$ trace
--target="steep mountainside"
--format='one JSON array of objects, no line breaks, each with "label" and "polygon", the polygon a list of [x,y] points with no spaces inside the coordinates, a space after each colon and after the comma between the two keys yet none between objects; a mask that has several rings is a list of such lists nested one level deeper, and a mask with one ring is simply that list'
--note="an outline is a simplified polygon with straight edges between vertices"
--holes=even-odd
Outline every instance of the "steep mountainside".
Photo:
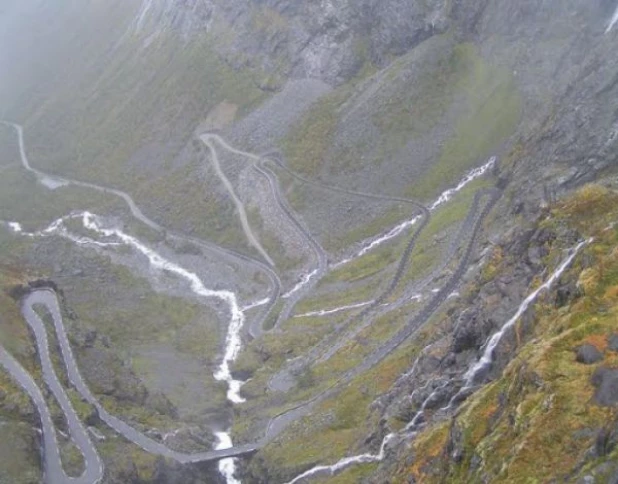
[{"label": "steep mountainside", "polygon": [[[0,444],[0,482],[36,482],[101,472],[103,482],[253,483],[314,482],[617,482],[618,389],[618,255],[618,6],[615,0],[160,0],[10,1],[0,6],[0,296],[0,424],[18,445]],[[42,344],[23,297],[42,293],[58,297],[60,312],[42,303],[34,308],[49,339],[52,368],[75,411],[65,408],[63,395],[53,393]],[[10,368],[11,354],[43,392],[40,400]],[[50,452],[45,407],[58,431]],[[81,424],[93,450],[80,444]],[[71,377],[72,364],[85,383]],[[229,456],[210,452],[232,447]]]}]

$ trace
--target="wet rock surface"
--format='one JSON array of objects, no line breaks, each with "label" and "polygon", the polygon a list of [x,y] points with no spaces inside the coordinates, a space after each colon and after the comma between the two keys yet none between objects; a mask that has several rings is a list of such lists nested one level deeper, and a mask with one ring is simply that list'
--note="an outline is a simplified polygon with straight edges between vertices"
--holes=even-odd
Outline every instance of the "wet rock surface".
[{"label": "wet rock surface", "polygon": [[[394,55],[401,55],[430,36],[445,31],[449,24],[449,2],[438,0],[423,2],[365,0],[358,2],[347,0],[330,0],[320,3],[268,1],[264,2],[224,2],[217,0],[205,0],[194,7],[177,1],[162,2],[149,12],[157,30],[169,28],[188,34],[207,29],[215,35],[229,35],[231,30],[234,40],[226,46],[222,43],[222,55],[237,68],[248,63],[267,72],[275,70],[277,77],[314,78],[337,84],[355,75],[363,65],[367,56],[378,65],[383,65]],[[266,90],[271,89],[273,79],[264,78],[261,85]],[[354,47],[366,41],[366,53]],[[276,71],[283,66],[284,72]]]},{"label": "wet rock surface", "polygon": [[603,360],[603,355],[599,349],[595,346],[590,344],[586,344],[581,346],[576,349],[576,361],[583,364],[590,365],[598,362]]},{"label": "wet rock surface", "polygon": [[591,380],[596,389],[593,400],[598,405],[611,407],[618,405],[618,368],[599,367],[594,373]]},{"label": "wet rock surface", "polygon": [[608,350],[612,351],[613,352],[618,352],[618,334],[614,333],[615,334],[610,335],[608,339]]},{"label": "wet rock surface", "polygon": [[[510,153],[511,143],[516,145],[503,173],[508,196],[487,228],[490,244],[484,239],[479,265],[493,270],[471,268],[460,301],[450,303],[442,333],[421,352],[413,370],[402,376],[389,392],[375,402],[373,408],[385,420],[393,418],[406,423],[417,416],[422,425],[449,415],[445,409],[462,388],[465,371],[477,360],[489,337],[501,327],[537,280],[543,278],[551,247],[558,240],[561,247],[572,247],[581,237],[576,231],[560,233],[538,226],[537,218],[556,197],[615,168],[617,159],[615,38],[602,36],[615,5],[607,0],[554,2],[480,0],[411,2],[398,0],[333,0],[310,2],[271,0],[246,2],[211,0],[196,2],[167,0],[150,4],[144,24],[137,29],[180,32],[184,38],[206,32],[214,39],[226,39],[215,49],[229,66],[255,72],[255,83],[266,93],[276,92],[285,84],[283,100],[268,107],[268,119],[250,119],[236,130],[238,138],[249,132],[263,149],[284,136],[288,127],[317,99],[359,74],[364,66],[379,70],[398,57],[414,53],[391,71],[382,72],[352,89],[358,90],[352,102],[341,107],[336,144],[345,152],[351,139],[380,139],[375,112],[365,107],[381,103],[388,110],[389,85],[395,80],[411,90],[422,80],[415,74],[441,52],[472,42],[484,62],[494,62],[510,74],[523,101],[517,110],[523,121],[516,137],[490,149]],[[176,407],[163,395],[148,390],[126,361],[115,353],[113,341],[94,329],[72,332],[84,373],[99,393],[176,418]],[[365,145],[353,158],[362,172],[356,185],[402,190],[442,155],[442,151],[457,126],[455,112],[466,103],[460,103],[445,118],[427,129],[431,134],[421,143],[426,127],[412,126],[409,143],[396,154],[377,151],[382,158],[398,159],[398,165],[365,164],[363,156],[373,148]],[[494,363],[475,383],[493,380],[505,368],[522,344],[534,337],[537,314],[531,308],[505,336],[494,352]],[[605,366],[594,373],[595,404],[615,407],[616,370]],[[69,281],[82,278],[105,279],[95,262],[75,267],[63,260],[54,262],[51,272]],[[582,295],[575,280],[565,277],[548,298],[550,305],[565,309]],[[156,479],[160,482],[193,482],[182,470],[158,464]],[[465,457],[460,429],[451,429],[449,454],[456,463]],[[604,356],[596,347],[581,346],[575,358],[585,364],[599,363]],[[312,224],[316,226],[335,205],[325,196],[314,204]],[[204,254],[192,247],[183,248],[184,260],[195,265]],[[612,436],[599,436],[598,453],[607,453],[612,446]],[[388,208],[358,210],[358,217],[380,215]],[[536,389],[546,385],[530,371],[528,383]],[[471,468],[481,467],[481,455],[469,455]],[[608,351],[618,351],[618,334],[609,339]],[[180,431],[178,445],[185,445],[193,437]],[[296,109],[287,116],[278,114],[292,103]],[[122,307],[128,298],[121,294],[112,294]],[[128,472],[126,483],[139,480],[136,472]],[[481,61],[473,69],[490,77]],[[350,210],[358,208],[358,201],[343,200]],[[380,440],[377,436],[364,443],[374,449]],[[464,401],[473,390],[467,389],[455,404]],[[54,257],[49,253],[39,255],[39,262]],[[210,275],[222,285],[222,275]],[[243,182],[254,186],[253,177]],[[599,475],[612,469],[598,469]],[[449,63],[458,58],[445,56]],[[225,283],[240,279],[227,277]]]}]

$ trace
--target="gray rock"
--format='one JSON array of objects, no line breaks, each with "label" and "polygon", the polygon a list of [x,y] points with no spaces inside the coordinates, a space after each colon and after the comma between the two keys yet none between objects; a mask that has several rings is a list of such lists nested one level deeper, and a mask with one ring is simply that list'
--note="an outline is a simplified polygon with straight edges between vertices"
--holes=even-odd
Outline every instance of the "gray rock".
[{"label": "gray rock", "polygon": [[575,299],[581,295],[581,292],[577,285],[575,281],[570,281],[557,288],[555,301],[556,307],[563,307],[570,303]]},{"label": "gray rock", "polygon": [[590,474],[588,474],[579,480],[578,483],[589,484],[601,483],[606,484],[618,484],[618,465],[614,462],[605,462],[595,467]]},{"label": "gray rock", "polygon": [[[224,37],[229,41],[217,43],[220,54],[233,68],[251,67],[270,73],[282,70],[282,75],[294,78],[311,78],[337,84],[353,77],[362,67],[367,55],[376,65],[386,65],[394,55],[401,55],[428,38],[445,31],[451,22],[448,16],[450,2],[443,0],[429,0],[421,3],[402,0],[330,0],[323,2],[283,2],[276,0],[249,2],[210,0],[194,3],[175,0],[167,0],[150,5],[143,35],[157,35],[171,29],[187,38],[198,31],[209,31],[215,37]],[[270,77],[258,82],[268,92],[276,87],[276,80]],[[361,43],[366,44],[366,53],[354,47]]]},{"label": "gray rock", "polygon": [[588,475],[581,478],[577,481],[577,484],[594,484],[595,480],[593,476]]},{"label": "gray rock", "polygon": [[491,329],[491,322],[487,321],[478,310],[474,309],[462,313],[457,324],[457,328],[453,336],[452,351],[456,354],[467,350],[479,348],[484,342]]},{"label": "gray rock", "polygon": [[597,434],[595,440],[595,444],[593,452],[596,457],[602,457],[608,455],[613,451],[616,446],[618,439],[618,429],[612,427],[611,425],[600,430]]},{"label": "gray rock", "polygon": [[614,368],[602,367],[595,371],[592,377],[592,384],[596,387],[596,391],[593,397],[593,401],[598,405],[603,406],[618,406],[618,369]]},{"label": "gray rock", "polygon": [[613,333],[608,339],[608,348],[609,350],[614,352],[618,352],[618,333]]},{"label": "gray rock", "polygon": [[584,344],[576,349],[576,361],[587,365],[596,363],[603,360],[603,355],[594,345],[588,344]]},{"label": "gray rock", "polygon": [[528,259],[531,264],[535,266],[540,266],[542,263],[542,252],[541,247],[532,247],[528,249]]}]

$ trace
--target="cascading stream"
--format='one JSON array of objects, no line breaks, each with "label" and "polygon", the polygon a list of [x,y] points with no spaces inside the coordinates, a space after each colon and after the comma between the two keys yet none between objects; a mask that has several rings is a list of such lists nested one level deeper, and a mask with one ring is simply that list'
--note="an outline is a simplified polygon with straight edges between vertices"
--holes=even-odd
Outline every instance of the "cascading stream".
[{"label": "cascading stream", "polygon": [[479,384],[478,381],[491,367],[494,361],[494,352],[504,336],[517,322],[530,306],[531,304],[535,302],[541,293],[549,290],[552,286],[570,266],[575,258],[583,248],[593,242],[592,238],[579,243],[577,246],[569,250],[569,254],[545,282],[538,288],[526,297],[519,307],[514,315],[502,326],[500,330],[490,337],[485,346],[481,358],[472,365],[464,375],[464,385],[451,399],[448,405],[441,410],[447,411],[463,399],[472,390]]},{"label": "cascading stream", "polygon": [[349,310],[361,308],[370,305],[375,301],[368,301],[355,304],[348,305],[326,310],[313,311],[301,314],[295,315],[294,318],[313,317],[321,317],[330,315]]},{"label": "cascading stream", "polygon": [[[237,358],[242,346],[241,331],[245,321],[244,313],[240,310],[235,293],[228,291],[214,291],[206,288],[200,278],[194,273],[187,270],[172,262],[167,260],[132,237],[117,229],[103,229],[97,217],[91,214],[85,213],[83,221],[85,228],[89,229],[108,237],[115,236],[147,257],[153,268],[173,273],[190,282],[191,288],[194,293],[201,296],[218,298],[227,304],[231,313],[231,317],[226,338],[225,349],[222,361],[218,369],[214,374],[215,379],[226,382],[228,386],[227,397],[233,404],[243,403],[245,399],[239,394],[243,382],[233,379],[230,366]],[[234,478],[235,470],[235,459],[224,459],[219,462],[219,470],[226,479],[228,484],[235,484],[239,482]],[[232,448],[231,436],[226,432],[218,432],[216,435],[219,441],[216,450]]]},{"label": "cascading stream", "polygon": [[[583,247],[592,243],[593,238],[580,243],[569,251],[569,255],[549,278],[537,289],[528,296],[521,304],[516,313],[489,341],[480,360],[468,370],[465,376],[467,389],[471,388],[474,384],[475,377],[493,363],[493,352],[507,330],[512,327],[542,291],[549,290],[552,286],[570,266]],[[303,473],[286,484],[295,484],[306,479],[326,474],[332,475],[352,465],[383,461],[386,447],[398,434],[390,433],[383,439],[379,454],[363,454],[342,459],[333,465],[325,466],[317,466]],[[422,415],[427,405],[441,389],[448,384],[444,383],[431,393],[424,401],[420,409],[400,434],[404,435],[415,431],[421,422]],[[411,375],[428,346],[421,353],[414,364],[410,373]],[[463,388],[450,402],[457,401],[457,396],[464,392]],[[445,410],[452,408],[452,402]]]},{"label": "cascading stream", "polygon": [[[207,289],[197,275],[166,259],[133,237],[117,229],[106,229],[97,216],[87,212],[60,219],[38,234],[26,234],[17,222],[7,224],[14,232],[27,236],[59,234],[81,245],[93,245],[101,247],[128,245],[147,258],[151,267],[155,270],[164,270],[189,282],[192,291],[199,296],[222,300],[228,305],[231,317],[225,345],[225,351],[220,365],[215,374],[215,378],[228,384],[227,398],[233,403],[240,403],[244,401],[240,394],[241,382],[233,379],[230,368],[231,363],[236,359],[241,348],[240,332],[245,318],[243,311],[267,304],[269,300],[259,301],[241,309],[233,292],[227,291],[215,291]],[[323,473],[333,474],[344,468],[354,464],[382,461],[388,444],[397,434],[388,434],[383,441],[378,454],[365,454],[345,458],[330,466],[319,466],[306,472],[294,479],[291,483],[295,483],[302,479]],[[456,187],[446,191],[430,206],[429,211],[433,211],[451,199],[453,195],[462,189],[473,180],[481,176],[495,164],[495,158],[491,158],[486,164],[468,173]],[[359,253],[363,255],[396,236],[417,223],[420,217],[416,216],[413,220],[406,221],[383,235],[363,246]],[[122,197],[127,203],[135,216],[157,230],[161,230],[161,227],[144,217],[128,195],[116,190],[99,187],[88,183],[67,181],[72,184],[92,188]],[[106,238],[108,241],[103,242],[71,234],[64,224],[65,218],[81,218],[84,227]],[[235,463],[233,459],[224,459],[219,462],[219,469],[229,484],[240,483],[234,476],[235,470]],[[23,164],[25,168],[42,178],[47,176],[29,165],[25,153],[21,127],[12,125],[18,131]],[[228,432],[217,432],[217,449],[228,449],[233,445]],[[314,274],[310,272],[284,297],[289,297],[309,283]],[[171,451],[182,462],[199,461],[198,457],[185,456]],[[219,140],[225,147],[233,152],[245,154],[259,161],[260,157],[235,150]],[[378,352],[372,360],[361,367],[365,367],[382,358],[382,352]],[[311,401],[319,402],[320,394]],[[392,345],[398,346],[398,341],[393,340]],[[64,183],[65,179],[58,179],[58,183]],[[348,307],[336,310],[351,309]],[[353,370],[350,375],[357,374]]]},{"label": "cascading stream", "polygon": [[[197,275],[166,259],[135,238],[118,229],[112,229],[104,228],[100,218],[89,212],[84,212],[64,217],[54,222],[44,230],[36,233],[30,233],[24,232],[20,224],[13,222],[6,224],[15,232],[27,237],[47,236],[56,234],[65,237],[80,245],[92,245],[100,247],[108,247],[122,245],[129,246],[146,257],[153,270],[171,273],[189,282],[192,292],[197,295],[207,298],[216,298],[226,303],[229,308],[231,315],[222,362],[214,375],[215,379],[226,382],[228,386],[227,397],[232,403],[237,404],[245,401],[239,393],[243,382],[236,380],[232,377],[230,366],[238,356],[242,345],[240,333],[245,321],[244,313],[240,308],[235,294],[230,291],[217,291],[208,289]],[[84,228],[92,231],[110,240],[105,242],[98,241],[87,237],[79,236],[70,233],[65,226],[65,221],[70,219],[80,219]],[[234,459],[224,459],[219,462],[219,469],[229,484],[237,484],[234,477],[235,469]],[[217,450],[232,448],[231,436],[224,431],[216,433],[218,440]],[[117,239],[121,242],[112,242]]]},{"label": "cascading stream", "polygon": [[534,291],[521,303],[513,317],[506,322],[499,331],[492,336],[487,343],[481,357],[465,374],[465,385],[464,389],[468,389],[473,386],[478,376],[483,373],[493,364],[494,358],[494,351],[508,330],[512,328],[529,307],[538,297],[540,293],[548,291],[555,282],[561,277],[564,272],[571,264],[583,247],[592,243],[593,239],[589,239],[581,242],[575,247],[569,250],[569,255],[546,281],[538,288]]},{"label": "cascading stream", "polygon": [[319,271],[316,269],[307,274],[303,275],[298,283],[291,289],[282,296],[283,299],[287,299],[289,298],[304,288],[312,279]]},{"label": "cascading stream", "polygon": [[[336,269],[356,259],[365,255],[376,248],[401,234],[413,226],[419,221],[421,217],[417,216],[409,220],[405,221],[391,229],[384,234],[362,244],[362,248],[355,253],[352,257],[346,258],[336,263],[331,265],[331,269]],[[463,177],[456,187],[448,189],[442,193],[429,207],[429,211],[432,212],[451,200],[454,195],[455,195],[473,181],[482,176],[495,166],[497,158],[493,155],[485,164],[472,170]]]},{"label": "cascading stream", "polygon": [[256,268],[265,274],[271,282],[272,292],[269,302],[269,306],[259,320],[255,322],[255,326],[261,326],[281,294],[281,282],[278,276],[271,267],[250,257],[196,238],[173,233],[171,230],[166,229],[143,213],[130,195],[120,190],[99,185],[92,183],[49,175],[31,166],[26,151],[23,126],[6,121],[0,120],[0,124],[10,127],[16,131],[22,166],[28,171],[34,174],[41,183],[45,180],[52,180],[58,184],[75,186],[94,190],[98,192],[119,197],[125,202],[133,217],[158,232],[173,240],[194,243],[208,251],[223,257],[241,261]]},{"label": "cascading stream", "polygon": [[[244,312],[239,308],[234,293],[218,291],[210,291],[212,297],[218,297],[228,303],[232,316],[226,339],[225,351],[221,365],[214,375],[216,379],[228,382],[228,399],[235,404],[244,401],[240,395],[241,382],[234,380],[231,375],[230,364],[236,359],[241,348],[240,333],[244,323]],[[0,120],[0,123],[13,128],[17,133],[20,156],[23,167],[28,171],[36,175],[39,181],[50,190],[63,186],[72,185],[90,189],[120,197],[125,201],[133,216],[156,231],[166,233],[163,227],[144,215],[132,198],[125,192],[91,183],[50,176],[30,165],[26,152],[23,129],[20,125]],[[197,241],[202,247],[225,256],[231,256],[258,267],[266,273],[272,282],[273,294],[268,300],[269,306],[255,326],[261,326],[280,295],[281,282],[272,268],[251,258],[201,241]],[[124,234],[127,238],[122,241],[133,246],[146,255],[154,266],[160,262],[169,263],[135,239]],[[169,271],[188,279],[194,292],[204,296],[197,291],[208,292],[196,275],[174,265],[178,269]],[[234,484],[234,461],[220,461],[220,470],[230,484]],[[65,228],[49,226],[47,230],[52,232],[57,229],[64,231],[63,235],[77,243],[90,243],[101,246],[107,245],[94,241],[88,241],[83,238],[69,234]],[[141,24],[153,2],[149,0],[144,3],[139,24]],[[8,227],[16,233],[22,232],[22,227],[16,222],[11,222]],[[193,240],[192,238],[179,236],[166,232],[169,237],[186,240]],[[260,303],[252,307],[265,305]],[[267,261],[273,262],[266,256]]]},{"label": "cascading stream", "polygon": [[369,453],[345,458],[330,466],[318,466],[311,469],[296,477],[292,480],[285,484],[294,484],[310,477],[324,475],[334,476],[338,472],[352,465],[380,462],[384,459],[388,443],[397,435],[392,432],[384,438],[378,454],[369,454]]},{"label": "cascading stream", "polygon": [[605,32],[606,34],[610,32],[618,22],[618,7],[617,7],[611,19]]}]

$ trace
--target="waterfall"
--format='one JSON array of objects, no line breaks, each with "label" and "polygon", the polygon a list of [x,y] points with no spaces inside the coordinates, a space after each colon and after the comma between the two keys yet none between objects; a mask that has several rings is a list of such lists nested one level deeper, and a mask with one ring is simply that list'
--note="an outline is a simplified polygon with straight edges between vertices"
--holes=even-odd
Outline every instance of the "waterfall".
[{"label": "waterfall", "polygon": [[607,28],[605,32],[606,34],[610,32],[618,21],[618,7],[617,7],[613,15]]}]

